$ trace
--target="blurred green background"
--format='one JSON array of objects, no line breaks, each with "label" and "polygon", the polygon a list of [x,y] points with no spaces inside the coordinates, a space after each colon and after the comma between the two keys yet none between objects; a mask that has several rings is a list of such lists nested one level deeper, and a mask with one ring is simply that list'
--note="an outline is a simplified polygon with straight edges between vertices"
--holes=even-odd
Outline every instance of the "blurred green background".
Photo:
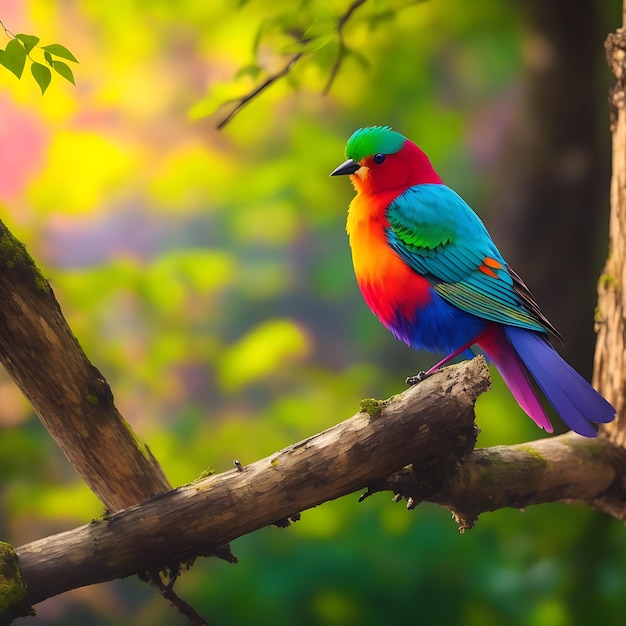
[{"label": "blurred green background", "polygon": [[[287,63],[294,36],[314,24],[323,32],[350,4],[325,0],[100,2],[93,0],[3,0],[0,17],[9,31],[39,35],[42,44],[63,43],[78,57],[75,88],[57,76],[43,98],[30,75],[20,79],[0,70],[0,206],[3,220],[26,245],[51,282],[68,321],[89,357],[110,381],[120,411],[156,455],[173,485],[190,482],[209,466],[224,472],[237,457],[244,465],[355,414],[362,397],[385,398],[403,389],[403,378],[433,363],[436,356],[414,353],[396,341],[374,320],[357,291],[344,229],[350,184],[327,176],[343,159],[344,142],[355,127],[388,123],[423,146],[440,173],[482,216],[503,250],[566,339],[565,355],[587,376],[591,370],[595,285],[606,251],[610,141],[607,99],[611,78],[604,62],[602,40],[620,24],[619,1],[540,2],[436,0],[420,3],[368,0],[344,27],[349,50],[328,96],[322,94],[338,51],[337,37],[299,62],[287,79],[279,81],[243,110],[221,133],[215,128],[229,108],[209,116],[217,104],[246,92]],[[216,626],[434,624],[549,626],[622,623],[626,607],[626,541],[621,523],[583,508],[554,505],[482,515],[475,529],[460,536],[448,511],[425,504],[410,512],[383,493],[358,504],[356,493],[308,512],[289,529],[268,528],[232,543],[239,565],[203,559],[177,583],[177,590]],[[0,537],[17,545],[88,522],[103,509],[58,450],[10,380],[0,377]],[[73,591],[36,606],[40,617],[18,623],[160,626],[185,623],[152,589],[133,579]],[[543,435],[520,411],[496,375],[493,389],[478,401],[481,446],[527,441]]]}]

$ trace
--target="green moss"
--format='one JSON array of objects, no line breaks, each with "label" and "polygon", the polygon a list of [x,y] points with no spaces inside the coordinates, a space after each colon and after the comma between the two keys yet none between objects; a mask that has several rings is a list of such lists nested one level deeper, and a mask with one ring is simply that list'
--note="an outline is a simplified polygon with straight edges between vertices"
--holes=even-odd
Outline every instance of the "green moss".
[{"label": "green moss", "polygon": [[619,287],[620,283],[617,277],[616,277],[611,274],[605,273],[600,276],[598,280],[598,286],[605,289],[616,289]]},{"label": "green moss", "polygon": [[521,466],[514,455],[512,456],[496,454],[491,455],[482,461],[482,470],[481,481],[484,486],[491,486],[505,481],[507,476],[518,474],[521,470],[527,470],[532,473],[537,469],[544,469],[547,465],[547,461],[540,453],[531,446],[525,445],[514,446],[532,457],[533,461],[530,465]]},{"label": "green moss", "polygon": [[538,463],[541,468],[545,468],[548,464],[548,463],[544,456],[531,446],[527,445],[520,445],[519,448],[531,456]]},{"label": "green moss", "polygon": [[513,460],[505,460],[504,458],[494,456],[489,458],[489,462],[485,465],[485,469],[482,475],[481,482],[486,486],[494,485],[502,481],[503,476],[509,474],[511,467],[517,465]]},{"label": "green moss", "polygon": [[16,554],[11,545],[4,542],[0,542],[0,624],[9,624],[14,618],[25,616],[34,616],[35,612],[27,600],[27,590],[20,573]]},{"label": "green moss", "polygon": [[202,471],[202,472],[198,477],[196,480],[201,480],[209,477],[216,474],[216,469],[210,466],[209,467]]},{"label": "green moss", "polygon": [[589,457],[596,459],[600,459],[605,458],[607,449],[605,440],[601,438],[570,438],[565,441],[567,445],[579,458]]},{"label": "green moss", "polygon": [[592,458],[601,459],[605,458],[607,449],[602,439],[589,439],[584,441],[581,445],[581,450],[583,451]]},{"label": "green moss", "polygon": [[99,402],[97,396],[94,394],[89,393],[86,395],[86,399],[88,403],[94,406],[98,406]]},{"label": "green moss", "polygon": [[9,270],[20,266],[28,268],[33,277],[35,288],[39,291],[46,293],[50,291],[50,287],[48,282],[43,276],[28,253],[24,245],[14,237],[4,224],[0,220],[0,263],[4,264]]},{"label": "green moss", "polygon": [[8,267],[12,267],[19,263],[23,263],[31,260],[23,244],[13,237],[13,236],[4,225],[1,231],[0,229],[0,255],[7,266]]},{"label": "green moss", "polygon": [[40,272],[36,266],[33,266],[35,271],[34,283],[37,290],[46,293],[51,289],[48,282]]},{"label": "green moss", "polygon": [[377,417],[380,413],[385,403],[386,402],[370,398],[368,399],[362,399],[360,403],[360,412],[368,414],[371,418]]},{"label": "green moss", "polygon": [[600,310],[599,306],[596,305],[594,309],[594,313],[593,318],[595,323],[599,324],[604,322],[604,317]]}]

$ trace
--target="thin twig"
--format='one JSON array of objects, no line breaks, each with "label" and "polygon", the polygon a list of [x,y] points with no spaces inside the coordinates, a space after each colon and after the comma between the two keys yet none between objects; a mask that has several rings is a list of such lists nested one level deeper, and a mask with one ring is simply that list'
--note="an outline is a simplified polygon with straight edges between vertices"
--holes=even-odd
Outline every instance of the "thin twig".
[{"label": "thin twig", "polygon": [[152,582],[158,589],[160,595],[164,598],[184,616],[188,619],[190,623],[196,626],[209,626],[209,622],[203,617],[188,603],[179,597],[174,590],[173,587],[178,577],[178,571],[172,571],[169,576],[169,580],[166,585],[158,574],[152,578]]},{"label": "thin twig", "polygon": [[330,91],[338,73],[347,50],[345,43],[343,32],[344,27],[356,9],[358,8],[366,2],[366,0],[355,0],[341,17],[337,25],[337,34],[339,42],[339,49],[338,54],[323,91],[323,95],[327,95]]},{"label": "thin twig", "polygon": [[237,104],[225,118],[217,125],[217,129],[220,130],[247,104],[266,89],[283,76],[287,75],[304,54],[303,51],[294,55],[285,67],[278,72],[270,76],[260,85],[248,94],[237,101]]},{"label": "thin twig", "polygon": [[[221,120],[217,126],[218,131],[223,129],[241,109],[279,79],[287,75],[298,61],[309,52],[299,52],[293,56],[284,68],[276,73],[271,75],[261,84],[246,95],[236,101],[237,103],[225,118]],[[340,48],[338,57],[331,71],[331,75],[323,93],[327,94],[340,68],[342,60],[345,55],[346,46],[343,37],[343,30],[346,24],[357,8],[364,4],[368,0],[354,0],[348,8],[339,18],[337,22],[336,31],[339,38]]]},{"label": "thin twig", "polygon": [[7,28],[1,20],[0,21],[0,28],[1,26],[7,36],[8,37],[14,39],[15,37],[15,35],[9,30]]}]

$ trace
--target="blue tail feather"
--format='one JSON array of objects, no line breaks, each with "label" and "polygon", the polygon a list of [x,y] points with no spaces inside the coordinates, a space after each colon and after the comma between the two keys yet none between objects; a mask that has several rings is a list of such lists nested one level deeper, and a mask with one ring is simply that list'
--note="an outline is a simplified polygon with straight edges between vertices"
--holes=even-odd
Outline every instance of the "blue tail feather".
[{"label": "blue tail feather", "polygon": [[594,437],[598,434],[592,424],[610,422],[615,416],[615,408],[599,394],[586,380],[564,361],[543,335],[521,328],[506,326],[505,333],[511,344],[561,419],[575,432],[588,437]]}]

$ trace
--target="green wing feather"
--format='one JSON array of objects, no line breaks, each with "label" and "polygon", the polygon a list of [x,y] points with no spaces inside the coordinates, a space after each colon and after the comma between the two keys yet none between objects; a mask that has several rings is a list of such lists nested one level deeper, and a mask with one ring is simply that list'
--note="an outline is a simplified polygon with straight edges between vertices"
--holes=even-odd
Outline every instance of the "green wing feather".
[{"label": "green wing feather", "polygon": [[506,263],[490,237],[482,222],[458,194],[444,185],[426,184],[412,187],[390,204],[386,214],[389,224],[387,235],[390,244],[407,264],[430,281],[433,288],[443,299],[465,311],[491,321],[542,331],[553,330],[549,322],[525,306],[516,289]]}]

